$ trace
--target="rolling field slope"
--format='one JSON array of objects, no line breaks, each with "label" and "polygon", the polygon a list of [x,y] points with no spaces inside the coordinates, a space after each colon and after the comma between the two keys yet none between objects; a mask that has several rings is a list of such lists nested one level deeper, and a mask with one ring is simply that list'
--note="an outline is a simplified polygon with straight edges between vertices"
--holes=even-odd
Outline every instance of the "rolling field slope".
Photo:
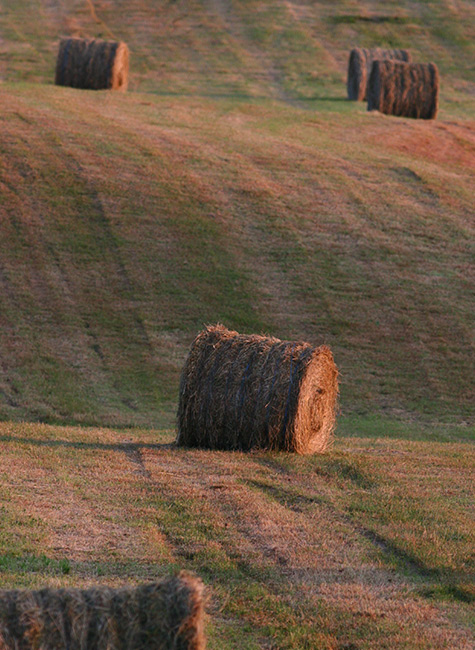
[{"label": "rolling field slope", "polygon": [[204,323],[220,321],[233,328],[331,344],[342,373],[342,407],[349,412],[417,413],[429,418],[466,419],[473,394],[473,237],[472,199],[474,135],[467,122],[418,123],[363,113],[304,112],[279,103],[242,104],[221,100],[159,98],[142,94],[111,96],[43,86],[6,87],[0,97],[2,190],[1,223],[2,411],[5,417],[151,425],[175,402],[178,376],[189,341]]},{"label": "rolling field slope", "polygon": [[[113,95],[77,91],[40,84],[3,83],[1,95],[1,313],[2,321],[0,395],[2,417],[92,423],[157,425],[174,411],[178,374],[189,342],[204,322],[222,321],[234,328],[330,343],[342,371],[343,411],[465,420],[473,394],[473,248],[473,221],[474,135],[471,121],[455,118],[449,110],[465,70],[461,67],[460,78],[443,77],[443,120],[425,123],[365,113],[364,106],[345,102],[342,79],[333,82],[328,97],[302,104],[302,96],[280,84],[276,98],[264,79],[260,96],[229,90],[219,99],[214,91],[179,94],[179,86],[167,90],[155,76],[155,91]],[[49,80],[52,68],[42,69],[42,58],[54,64],[54,52],[45,52],[31,65],[21,60],[26,79]],[[151,80],[139,74],[141,57],[132,49],[132,84],[146,90]],[[22,10],[9,8],[2,15],[4,34],[21,17]],[[51,30],[61,12],[44,7],[38,14]],[[21,77],[10,49],[6,79]],[[85,6],[71,6],[71,15],[80,21]],[[450,69],[451,42],[441,61]],[[187,68],[191,83],[203,76]],[[172,83],[179,84],[180,74],[175,70]],[[466,105],[459,100],[455,113]],[[83,22],[91,29],[88,13]]]},{"label": "rolling field slope", "polygon": [[[473,74],[475,9],[472,2],[445,0],[425,2],[318,2],[267,0],[128,0],[2,0],[0,14],[0,587],[137,583],[182,567],[198,572],[207,583],[210,599],[207,629],[210,649],[269,650],[470,650],[473,646],[473,529],[474,272],[475,82]],[[179,376],[191,340],[205,323],[219,322],[237,330],[330,344],[341,373],[340,414],[333,448],[325,456],[302,458],[284,454],[183,451],[172,446]],[[367,113],[365,105],[346,102],[345,76],[348,51],[352,45],[410,47],[416,60],[437,62],[441,75],[441,108],[437,121],[425,122]],[[131,50],[131,79],[128,93],[90,92],[52,86],[58,40],[63,34],[125,39]]]},{"label": "rolling field slope", "polygon": [[[0,220],[2,251],[0,262],[0,415],[5,418],[126,425],[170,425],[175,407],[178,376],[189,342],[204,323],[220,321],[233,328],[331,344],[342,373],[342,412],[466,421],[473,396],[473,223],[474,135],[470,100],[475,86],[468,61],[473,54],[472,3],[363,3],[219,2],[30,2],[5,2],[0,16],[1,62]],[[442,113],[438,122],[419,122],[366,113],[364,105],[346,102],[344,79],[349,44],[372,45],[410,46],[416,58],[437,60],[442,76]],[[93,93],[51,86],[59,35],[123,37],[131,47],[131,91],[126,94]]]}]

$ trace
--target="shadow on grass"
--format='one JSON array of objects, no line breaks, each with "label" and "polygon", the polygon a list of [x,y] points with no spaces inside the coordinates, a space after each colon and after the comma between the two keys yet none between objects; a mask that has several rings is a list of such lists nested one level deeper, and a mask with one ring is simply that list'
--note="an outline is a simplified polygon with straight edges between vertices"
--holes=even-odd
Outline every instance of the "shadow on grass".
[{"label": "shadow on grass", "polygon": [[0,436],[0,442],[10,442],[20,444],[27,444],[41,447],[58,448],[60,447],[81,450],[104,450],[115,451],[124,453],[127,458],[136,467],[136,473],[150,480],[151,476],[144,464],[141,453],[141,449],[166,450],[178,448],[174,443],[166,443],[124,442],[120,443],[76,442],[61,440],[39,440],[9,436]]},{"label": "shadow on grass", "polygon": [[457,601],[470,604],[475,603],[475,593],[472,592],[467,588],[463,586],[451,584],[438,584],[420,589],[417,593],[426,598],[434,600],[457,600]]},{"label": "shadow on grass", "polygon": [[[262,492],[285,507],[297,512],[301,512],[313,507],[326,509],[346,524],[352,527],[356,534],[367,540],[381,553],[384,563],[417,584],[426,583],[415,592],[426,598],[455,600],[462,603],[474,603],[475,594],[463,584],[473,577],[462,571],[458,571],[448,567],[432,568],[412,553],[400,547],[396,542],[361,524],[350,515],[341,511],[320,495],[300,494],[295,488],[285,488],[266,482],[254,480],[246,480],[247,485]],[[336,470],[336,476],[330,472],[322,472],[330,478],[343,478],[348,479],[359,487],[367,489],[375,484],[351,464],[347,464],[344,459],[334,459],[331,465],[331,470]],[[334,580],[341,581],[341,576],[337,576]],[[316,468],[321,473],[321,468]]]},{"label": "shadow on grass", "polygon": [[125,453],[138,451],[143,448],[161,450],[179,448],[173,443],[157,443],[135,442],[111,443],[89,442],[76,442],[64,440],[41,440],[11,436],[0,436],[0,442],[8,442],[20,444],[27,444],[42,447],[57,447],[72,448],[82,450],[110,450],[121,451]]},{"label": "shadow on grass", "polygon": [[316,504],[326,504],[325,500],[317,495],[311,496],[302,494],[260,481],[248,479],[245,484],[267,494],[270,497],[285,507],[287,507],[296,512],[301,512],[306,506],[310,506]]},{"label": "shadow on grass", "polygon": [[358,487],[365,489],[373,488],[377,483],[365,473],[354,461],[339,457],[330,457],[328,458],[317,459],[323,461],[314,467],[315,473],[326,478],[344,482],[349,481]]},{"label": "shadow on grass", "polygon": [[465,581],[469,576],[460,571],[456,571],[448,567],[432,568],[410,553],[402,549],[394,543],[373,530],[357,525],[356,530],[382,552],[386,561],[394,565],[404,574],[413,579],[435,583],[417,590],[418,594],[424,597],[434,599],[450,599],[465,603],[475,603],[475,595],[459,583]]},{"label": "shadow on grass", "polygon": [[31,554],[17,555],[13,553],[0,554],[0,574],[7,574],[28,575],[35,574],[39,576],[57,577],[69,575],[95,577],[116,577],[151,578],[158,577],[172,571],[180,570],[182,566],[172,563],[158,564],[139,560],[121,561],[114,560],[106,561],[102,560],[92,561],[79,561],[66,557],[57,559],[49,557],[43,554]]},{"label": "shadow on grass", "polygon": [[311,102],[318,102],[322,101],[335,102],[341,102],[350,103],[350,100],[348,98],[339,96],[340,97],[330,97],[324,96],[326,97],[314,96],[316,97],[306,98],[306,101]]},{"label": "shadow on grass", "polygon": [[419,22],[415,18],[398,15],[377,15],[355,14],[342,14],[330,18],[329,21],[334,24],[354,24],[359,22],[368,23],[381,23],[404,24],[410,24]]}]

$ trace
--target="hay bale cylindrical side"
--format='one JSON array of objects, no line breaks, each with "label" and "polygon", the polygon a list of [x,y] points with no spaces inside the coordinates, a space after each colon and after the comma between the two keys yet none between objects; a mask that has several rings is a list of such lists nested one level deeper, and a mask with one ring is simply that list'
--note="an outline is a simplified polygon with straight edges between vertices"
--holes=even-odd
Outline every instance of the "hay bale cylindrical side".
[{"label": "hay bale cylindrical side", "polygon": [[372,65],[375,60],[397,60],[407,62],[411,62],[411,55],[409,51],[404,49],[392,49],[374,48],[370,49],[364,48],[353,48],[350,53],[348,65],[347,88],[348,100],[363,101],[367,99],[367,87]]},{"label": "hay bale cylindrical side", "polygon": [[56,66],[55,79],[55,85],[67,86],[82,89],[101,90],[105,89],[116,90],[126,90],[128,83],[129,61],[129,50],[126,44],[122,42],[108,41],[97,39],[63,38],[60,42]]},{"label": "hay bale cylindrical side", "polygon": [[330,349],[326,346],[315,348],[305,342],[292,342],[256,335],[241,335],[220,325],[206,327],[195,339],[182,372],[179,397],[177,445],[228,450],[247,450],[258,448],[304,453],[323,452],[328,445],[334,428],[336,403],[338,390],[337,371]]},{"label": "hay bale cylindrical side", "polygon": [[178,650],[205,650],[204,625],[203,585],[200,580],[186,573],[162,581],[133,588],[116,589],[105,587],[100,587],[83,590],[75,589],[43,589],[36,591],[0,591],[0,650],[58,650],[72,648],[79,650],[155,650],[159,648],[174,648]]},{"label": "hay bale cylindrical side", "polygon": [[437,67],[434,63],[419,64],[388,61],[374,61],[368,87],[368,111],[377,110],[383,113],[398,116],[425,119],[433,119],[437,116],[439,99],[439,75]]}]

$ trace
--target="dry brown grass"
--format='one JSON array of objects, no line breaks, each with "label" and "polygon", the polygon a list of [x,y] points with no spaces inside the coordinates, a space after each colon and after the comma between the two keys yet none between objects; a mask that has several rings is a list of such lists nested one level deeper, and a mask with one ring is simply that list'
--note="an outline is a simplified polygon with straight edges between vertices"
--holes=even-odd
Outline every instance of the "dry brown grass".
[{"label": "dry brown grass", "polygon": [[56,650],[63,648],[74,648],[78,650],[145,650],[149,648],[156,650],[201,650],[205,649],[204,624],[203,583],[190,574],[182,572],[178,576],[165,579],[160,582],[143,585],[133,588],[114,589],[102,586],[85,590],[45,588],[37,591],[0,591],[0,649],[5,650],[29,649]]},{"label": "dry brown grass", "polygon": [[433,119],[437,116],[439,101],[439,75],[437,67],[434,63],[422,64],[378,60],[373,63],[368,86],[368,111],[375,110],[386,114],[414,118]]},{"label": "dry brown grass", "polygon": [[306,453],[323,452],[327,447],[334,427],[336,402],[338,390],[337,371],[330,348],[324,346],[314,349],[308,343],[287,341],[256,335],[242,335],[218,325],[208,327],[197,336],[193,343],[182,373],[178,411],[178,444],[186,446],[246,450],[261,448]]},{"label": "dry brown grass", "polygon": [[98,39],[63,38],[60,42],[56,66],[55,79],[56,85],[85,89],[100,90],[104,89],[117,90],[126,90],[128,85],[129,61],[129,51],[127,45],[122,42],[106,41]]},{"label": "dry brown grass", "polygon": [[[363,639],[368,649],[443,650],[449,647],[470,650],[469,625],[463,617],[465,603],[421,597],[419,589],[440,582],[462,581],[469,570],[465,559],[470,541],[470,524],[466,509],[473,491],[469,479],[474,457],[467,444],[414,443],[402,440],[337,439],[332,454],[309,456],[176,449],[171,443],[172,435],[153,431],[120,432],[108,429],[89,429],[3,424],[0,439],[0,517],[6,509],[15,515],[14,526],[27,515],[31,523],[5,547],[4,537],[13,529],[11,524],[0,537],[1,582],[6,586],[88,587],[92,584],[123,586],[157,579],[172,568],[192,570],[210,583],[210,647],[222,650],[270,646],[295,650],[317,647],[327,650]],[[41,555],[53,561],[69,560],[70,573],[58,573],[47,563],[44,570],[24,568],[28,558]],[[304,623],[312,630],[307,646],[294,635]],[[223,640],[235,628],[240,632],[234,643]],[[393,565],[391,551],[400,552],[401,564]],[[327,641],[317,645],[317,634],[325,634]],[[14,550],[11,566],[4,563]],[[447,521],[452,533],[446,539]],[[70,544],[77,536],[79,545]]]},{"label": "dry brown grass", "polygon": [[[248,106],[226,110],[218,102],[111,93],[81,93],[49,86],[29,92],[5,89],[1,103],[4,154],[1,159],[3,208],[2,312],[8,337],[2,338],[2,412],[16,418],[49,417],[95,422],[152,425],[162,421],[159,390],[171,396],[167,406],[170,424],[174,422],[180,372],[191,341],[203,322],[221,320],[231,327],[245,331],[267,331],[283,339],[329,343],[342,373],[343,408],[420,408],[412,399],[444,400],[441,408],[461,418],[460,404],[472,383],[465,351],[472,345],[464,314],[468,314],[468,274],[452,273],[470,263],[470,171],[474,162],[474,124],[444,120],[400,120],[361,111],[338,117],[314,113],[299,117],[298,112]],[[60,374],[56,387],[43,381],[53,376],[35,347],[40,346]],[[20,265],[22,240],[28,247],[29,265]],[[117,335],[110,337],[109,323],[114,321]],[[105,136],[99,142],[94,134],[98,127]],[[36,375],[27,360],[35,359]],[[378,321],[371,315],[378,305]],[[164,289],[171,282],[175,292]]]}]

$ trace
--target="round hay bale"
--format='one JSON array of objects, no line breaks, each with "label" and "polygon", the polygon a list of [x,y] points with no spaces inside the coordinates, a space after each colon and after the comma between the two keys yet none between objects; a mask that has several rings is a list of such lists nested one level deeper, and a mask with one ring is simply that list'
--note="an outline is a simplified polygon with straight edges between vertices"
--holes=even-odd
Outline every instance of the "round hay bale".
[{"label": "round hay bale", "polygon": [[374,48],[370,49],[364,48],[353,48],[350,53],[348,67],[347,86],[348,100],[363,101],[367,99],[367,85],[373,62],[376,60],[398,60],[408,62],[412,60],[409,50],[399,49],[392,49]]},{"label": "round hay bale", "polygon": [[60,42],[56,66],[55,85],[67,86],[82,89],[101,90],[105,89],[118,90],[126,90],[128,83],[129,61],[129,50],[126,44],[122,42],[108,41],[97,39],[63,38]]},{"label": "round hay bale", "polygon": [[178,412],[178,426],[177,445],[228,450],[247,450],[258,448],[304,453],[323,452],[328,445],[334,428],[336,402],[338,390],[337,371],[330,349],[326,346],[315,348],[305,342],[292,342],[256,335],[241,335],[220,325],[206,327],[194,340],[181,376]]},{"label": "round hay bale", "polygon": [[135,588],[116,589],[105,587],[100,587],[83,590],[75,589],[43,589],[36,591],[0,591],[0,650],[110,650],[155,650],[159,648],[174,648],[178,650],[205,650],[204,623],[203,585],[200,580],[186,573],[182,573],[175,577],[167,578],[157,583],[141,585]]},{"label": "round hay bale", "polygon": [[390,61],[375,61],[372,68],[368,88],[368,111],[377,110],[383,113],[392,115],[424,119],[434,119],[438,113],[439,93],[439,75],[437,67],[434,63],[421,64]]}]

